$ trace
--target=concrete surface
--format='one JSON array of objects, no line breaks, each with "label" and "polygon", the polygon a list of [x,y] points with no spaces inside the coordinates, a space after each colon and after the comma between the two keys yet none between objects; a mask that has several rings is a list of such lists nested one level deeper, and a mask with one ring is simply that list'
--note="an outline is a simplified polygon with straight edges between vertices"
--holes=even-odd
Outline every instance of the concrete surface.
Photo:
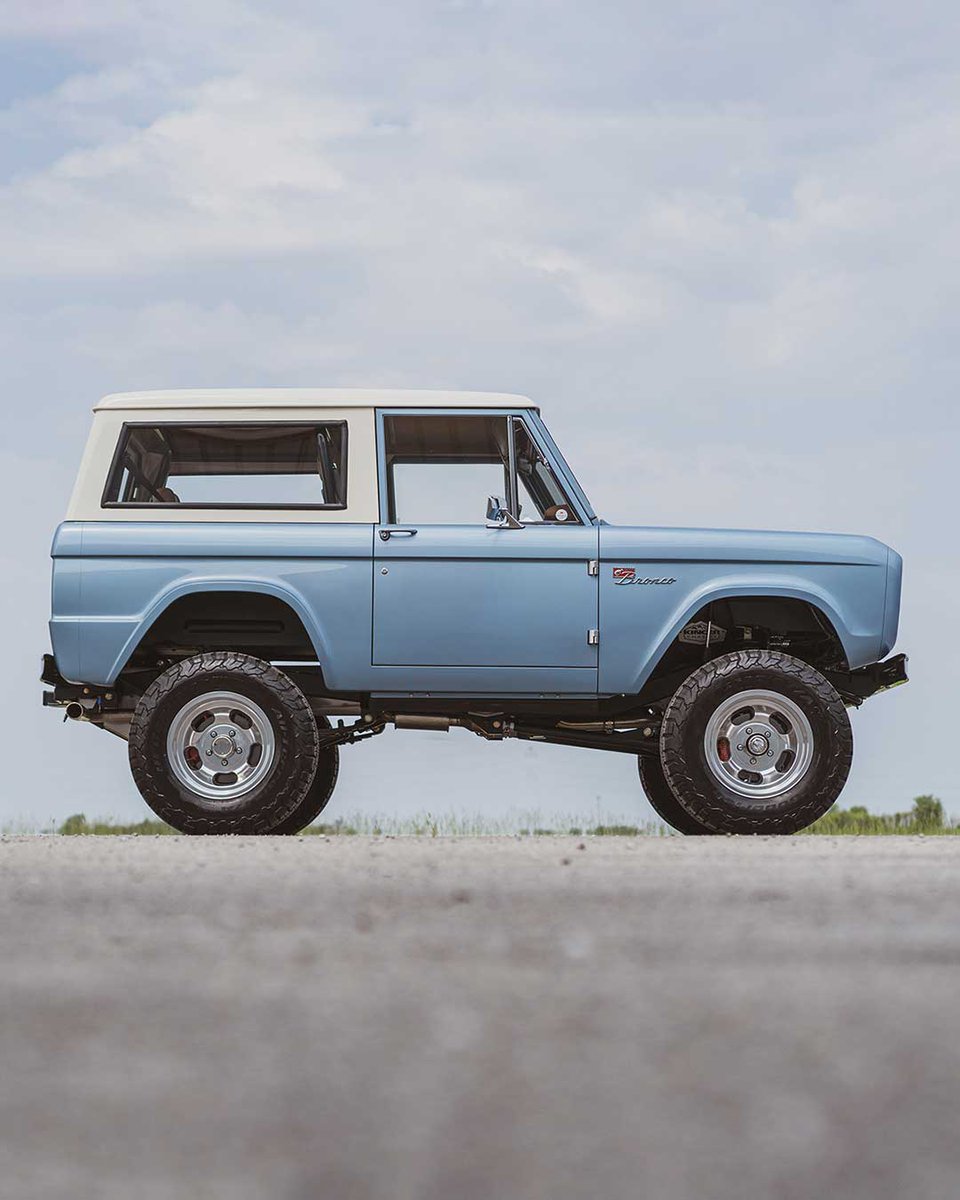
[{"label": "concrete surface", "polygon": [[950,1198],[960,1195],[960,839],[584,839],[470,840],[89,838],[5,838],[0,848],[0,1195],[10,1198],[377,1200],[675,1200]]}]

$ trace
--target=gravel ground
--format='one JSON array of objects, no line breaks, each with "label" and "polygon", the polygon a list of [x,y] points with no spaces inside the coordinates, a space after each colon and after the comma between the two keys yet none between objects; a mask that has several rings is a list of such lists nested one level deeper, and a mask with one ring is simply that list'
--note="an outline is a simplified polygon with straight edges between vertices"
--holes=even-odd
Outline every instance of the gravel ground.
[{"label": "gravel ground", "polygon": [[624,839],[230,839],[6,838],[0,844],[0,1195],[10,1198],[366,1200],[689,1200],[950,1198],[960,1195],[960,1009],[960,838]]}]

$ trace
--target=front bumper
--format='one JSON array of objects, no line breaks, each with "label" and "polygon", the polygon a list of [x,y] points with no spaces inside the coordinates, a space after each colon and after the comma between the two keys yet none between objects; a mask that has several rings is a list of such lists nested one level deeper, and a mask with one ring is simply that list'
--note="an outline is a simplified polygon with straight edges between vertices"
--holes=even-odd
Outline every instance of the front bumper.
[{"label": "front bumper", "polygon": [[875,663],[851,672],[825,672],[827,677],[847,703],[858,705],[871,696],[909,682],[907,670],[908,658],[904,653],[881,662]]}]

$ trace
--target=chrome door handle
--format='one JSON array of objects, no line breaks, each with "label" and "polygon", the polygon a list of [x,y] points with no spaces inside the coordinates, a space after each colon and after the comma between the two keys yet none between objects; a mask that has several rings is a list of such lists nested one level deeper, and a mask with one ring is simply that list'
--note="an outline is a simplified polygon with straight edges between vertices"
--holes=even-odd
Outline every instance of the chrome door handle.
[{"label": "chrome door handle", "polygon": [[407,528],[392,528],[390,529],[380,529],[379,534],[381,540],[386,541],[393,536],[414,537],[418,530]]}]

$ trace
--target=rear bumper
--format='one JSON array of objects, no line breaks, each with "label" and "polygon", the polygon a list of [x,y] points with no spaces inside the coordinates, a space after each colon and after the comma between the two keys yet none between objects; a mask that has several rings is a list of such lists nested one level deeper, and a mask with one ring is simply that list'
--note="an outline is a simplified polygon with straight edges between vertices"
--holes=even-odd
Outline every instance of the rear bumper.
[{"label": "rear bumper", "polygon": [[872,664],[854,671],[845,673],[827,672],[827,678],[834,684],[841,696],[846,702],[859,705],[864,700],[876,694],[901,685],[910,681],[907,671],[908,657],[904,654],[900,654],[884,661]]},{"label": "rear bumper", "polygon": [[104,699],[113,699],[115,690],[99,686],[72,682],[66,679],[59,670],[54,655],[47,653],[42,656],[41,682],[54,690],[44,692],[42,702],[45,707],[61,707],[72,701],[79,700],[92,702]]}]

